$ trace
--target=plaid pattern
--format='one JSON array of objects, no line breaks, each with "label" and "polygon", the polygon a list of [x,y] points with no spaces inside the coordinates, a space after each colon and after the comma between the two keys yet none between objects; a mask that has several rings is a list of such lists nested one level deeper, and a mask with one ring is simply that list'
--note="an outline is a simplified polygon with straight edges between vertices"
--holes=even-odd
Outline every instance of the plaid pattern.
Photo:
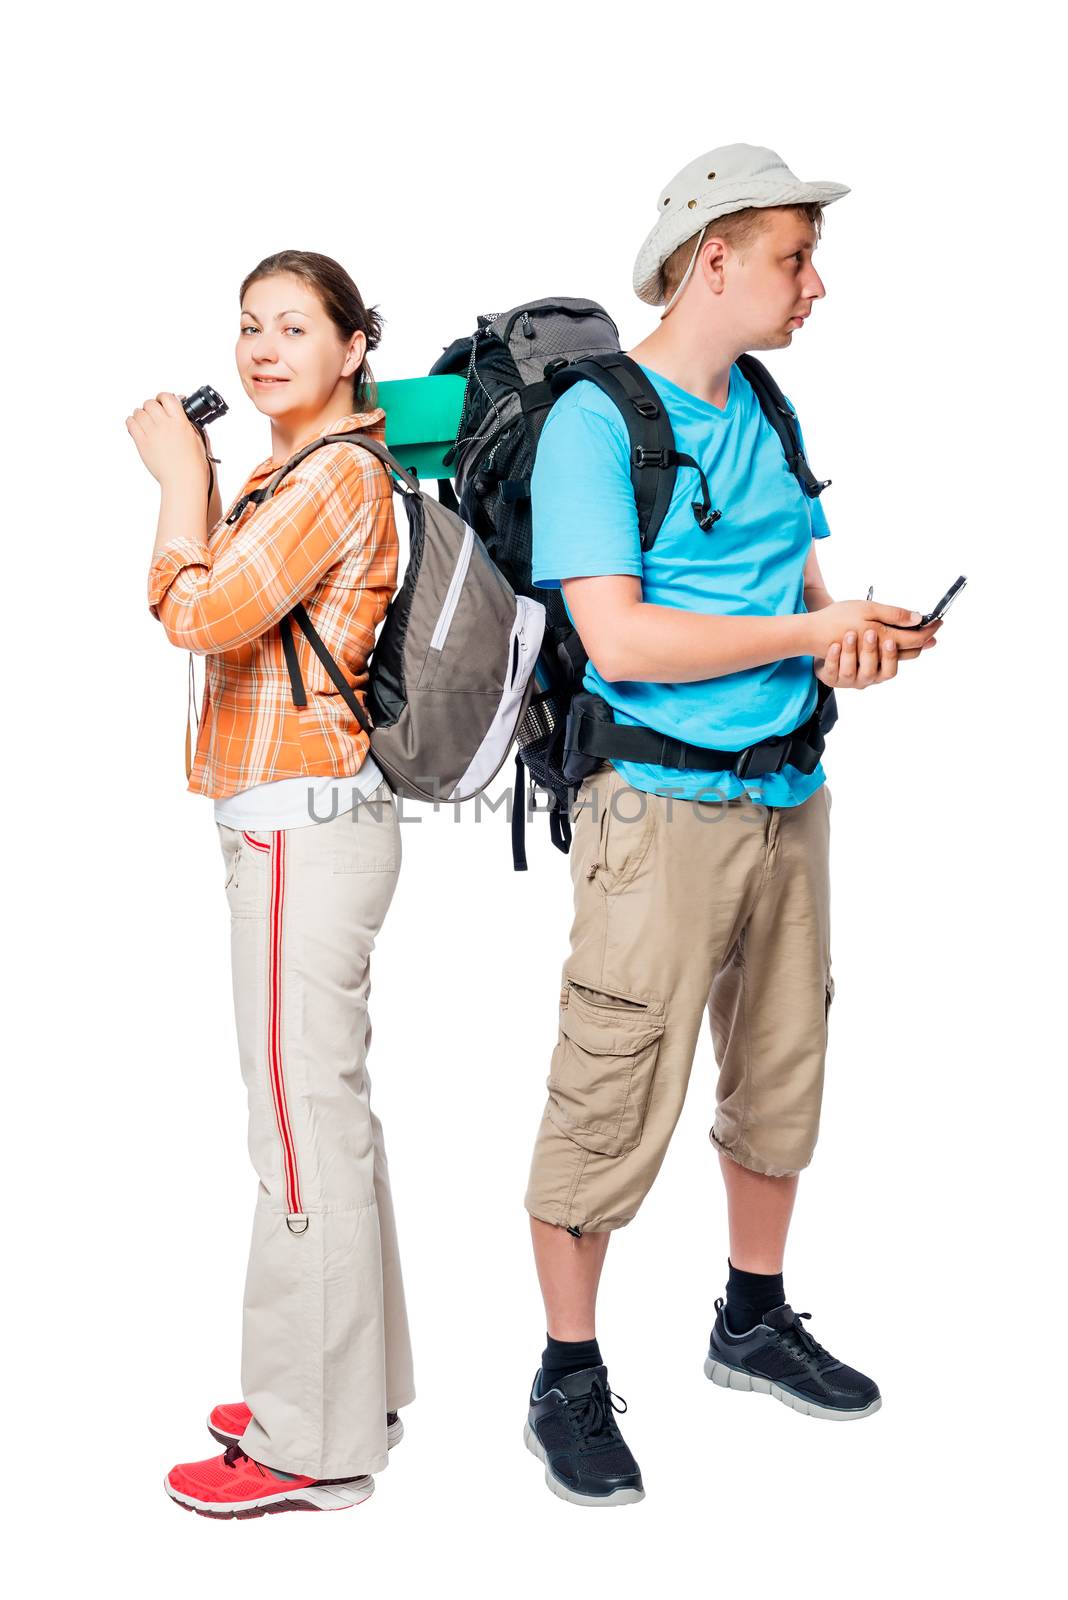
[{"label": "plaid pattern", "polygon": [[[222,518],[204,542],[190,538],[177,540],[159,554],[148,575],[148,604],[174,645],[206,656],[204,696],[189,790],[218,799],[281,777],[354,775],[365,759],[370,744],[298,627],[293,634],[309,702],[305,709],[294,707],[278,622],[300,601],[348,681],[365,704],[368,658],[397,582],[398,544],[389,473],[374,457],[350,445],[341,444],[317,449],[286,478],[273,498],[260,507],[249,507],[232,528]],[[386,414],[379,408],[343,417],[331,425],[330,432],[361,430],[384,441]],[[240,494],[263,486],[279,465],[268,459],[255,469]]]}]

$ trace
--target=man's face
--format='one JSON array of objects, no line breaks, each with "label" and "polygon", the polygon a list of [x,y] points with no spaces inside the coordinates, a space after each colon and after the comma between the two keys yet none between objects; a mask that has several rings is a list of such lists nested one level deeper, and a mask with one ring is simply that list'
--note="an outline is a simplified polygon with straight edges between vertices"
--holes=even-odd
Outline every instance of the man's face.
[{"label": "man's face", "polygon": [[818,240],[813,225],[800,213],[784,208],[768,208],[761,233],[739,254],[729,250],[725,264],[726,289],[731,305],[732,319],[747,350],[767,350],[790,346],[794,333],[803,327],[815,300],[824,297],[825,289],[812,261]]}]

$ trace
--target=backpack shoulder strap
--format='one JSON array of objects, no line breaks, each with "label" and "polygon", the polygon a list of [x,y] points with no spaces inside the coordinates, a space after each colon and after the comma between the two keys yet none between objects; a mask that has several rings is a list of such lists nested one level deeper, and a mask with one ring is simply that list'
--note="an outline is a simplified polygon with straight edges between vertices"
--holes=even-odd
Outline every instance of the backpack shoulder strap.
[{"label": "backpack shoulder strap", "polygon": [[652,548],[669,507],[675,485],[677,461],[673,431],[659,395],[639,365],[622,352],[604,352],[564,366],[551,374],[550,381],[555,398],[582,380],[593,382],[617,407],[627,428],[630,447],[630,471],[637,509],[642,552]]},{"label": "backpack shoulder strap", "polygon": [[551,372],[549,383],[555,396],[583,379],[594,382],[618,408],[627,427],[630,445],[630,467],[643,554],[651,549],[663,523],[673,495],[679,465],[696,470],[701,483],[701,498],[692,502],[693,515],[702,531],[709,532],[722,513],[712,509],[707,479],[699,463],[693,457],[677,451],[669,417],[657,390],[640,366],[621,351],[596,354]]},{"label": "backpack shoulder strap", "polygon": [[390,472],[395,480],[394,487],[422,499],[422,492],[418,479],[401,465],[383,442],[357,430],[352,432],[327,435],[317,442],[317,446],[341,442],[348,442],[366,450],[380,461]]},{"label": "backpack shoulder strap", "polygon": [[385,444],[359,430],[322,436],[305,446],[282,465],[266,485],[239,500],[226,518],[227,525],[237,522],[249,505],[260,506],[273,496],[283,481],[306,457],[325,446],[340,442],[349,443],[366,450],[385,465],[397,481],[393,486],[420,499],[423,495],[418,482],[395,458]]},{"label": "backpack shoulder strap", "polygon": [[[370,736],[372,725],[358,699],[312,623],[303,603],[298,603],[279,623],[284,655],[294,706],[306,706],[307,700],[292,631],[292,623],[294,618],[363,731]],[[422,493],[418,481],[398,463],[384,443],[357,430],[322,436],[295,453],[262,488],[239,500],[227,518],[228,524],[236,522],[250,503],[259,506],[271,498],[287,475],[309,455],[324,446],[338,442],[350,443],[366,450],[384,464],[394,477],[393,487],[421,501]]]},{"label": "backpack shoulder strap", "polygon": [[803,450],[796,414],[788,404],[774,378],[764,365],[749,353],[738,357],[736,364],[753,389],[766,419],[779,438],[789,468],[809,498],[817,498],[832,480],[818,480],[811,471]]}]

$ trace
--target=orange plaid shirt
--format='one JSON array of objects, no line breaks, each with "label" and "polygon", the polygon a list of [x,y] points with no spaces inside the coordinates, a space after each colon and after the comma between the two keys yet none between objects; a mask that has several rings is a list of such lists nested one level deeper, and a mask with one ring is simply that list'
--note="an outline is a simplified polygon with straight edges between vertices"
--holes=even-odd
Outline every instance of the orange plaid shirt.
[{"label": "orange plaid shirt", "polygon": [[[261,507],[249,506],[232,528],[221,518],[206,539],[181,538],[159,552],[148,577],[148,605],[175,645],[206,657],[204,693],[189,790],[222,799],[254,785],[285,777],[354,775],[366,758],[369,742],[295,622],[292,629],[309,705],[294,706],[278,623],[299,601],[362,703],[366,704],[367,661],[397,582],[398,546],[390,474],[371,454],[344,443],[317,449],[284,479],[276,494]],[[342,417],[330,425],[330,433],[360,429],[384,442],[385,412],[379,408]],[[268,459],[256,468],[235,500],[264,485],[281,464]]]}]

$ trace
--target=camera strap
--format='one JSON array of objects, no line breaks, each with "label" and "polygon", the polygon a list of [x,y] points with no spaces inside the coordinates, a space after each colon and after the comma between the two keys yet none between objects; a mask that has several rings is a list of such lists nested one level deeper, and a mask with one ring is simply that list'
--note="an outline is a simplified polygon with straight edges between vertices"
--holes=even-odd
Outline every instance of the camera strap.
[{"label": "camera strap", "polygon": [[185,733],[185,768],[187,780],[191,777],[193,758],[193,748],[196,741],[191,730],[191,719],[195,719],[196,735],[199,735],[200,718],[196,703],[194,660],[193,652],[189,652],[187,715]]}]

